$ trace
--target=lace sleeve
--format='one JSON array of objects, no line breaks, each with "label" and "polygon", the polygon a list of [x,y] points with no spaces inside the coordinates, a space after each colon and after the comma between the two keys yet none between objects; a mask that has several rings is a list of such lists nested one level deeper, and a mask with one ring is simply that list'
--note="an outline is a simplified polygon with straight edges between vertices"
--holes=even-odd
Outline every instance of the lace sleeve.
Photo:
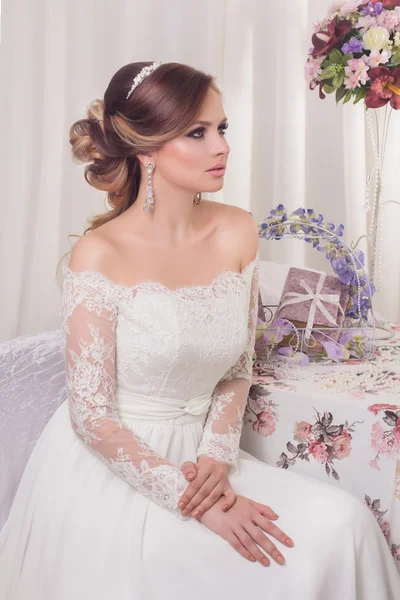
[{"label": "lace sleeve", "polygon": [[211,406],[204,426],[203,435],[196,456],[209,456],[221,462],[231,465],[230,473],[234,474],[237,470],[240,440],[242,429],[244,412],[252,379],[252,370],[257,321],[258,301],[258,288],[259,254],[257,251],[250,283],[250,294],[248,316],[248,331],[246,347],[237,361],[223,376],[214,389]]},{"label": "lace sleeve", "polygon": [[114,392],[116,386],[115,367],[116,345],[115,341],[118,309],[111,293],[105,288],[101,288],[95,278],[90,278],[90,272],[75,272],[68,269],[63,285],[61,317],[61,327],[64,337],[67,395],[72,427],[85,444],[102,462],[134,488],[181,519],[186,519],[177,506],[179,499],[189,484],[180,468],[155,452],[138,436],[120,421],[116,405]]}]

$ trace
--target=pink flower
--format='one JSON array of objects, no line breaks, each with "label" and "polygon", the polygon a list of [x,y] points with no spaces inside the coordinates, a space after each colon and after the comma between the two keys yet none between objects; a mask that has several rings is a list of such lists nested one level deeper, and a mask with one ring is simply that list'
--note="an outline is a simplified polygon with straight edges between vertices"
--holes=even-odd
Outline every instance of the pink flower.
[{"label": "pink flower", "polygon": [[387,542],[389,542],[390,532],[390,525],[388,521],[383,521],[379,523],[381,529]]},{"label": "pink flower", "polygon": [[378,471],[380,471],[380,468],[378,463],[376,459],[369,461],[369,466],[374,469]]},{"label": "pink flower", "polygon": [[396,455],[399,449],[398,445],[395,439],[392,435],[388,435],[383,429],[380,423],[378,422],[372,425],[371,445],[374,450],[382,453],[387,455],[391,457]]},{"label": "pink flower", "polygon": [[320,57],[312,58],[314,57],[309,57],[305,66],[304,70],[304,74],[306,82],[310,84],[316,82],[320,81],[320,76],[322,72],[321,64],[326,57],[326,55],[321,55]]},{"label": "pink flower", "polygon": [[267,409],[261,412],[256,415],[257,419],[253,424],[253,430],[262,435],[265,436],[271,435],[275,430],[276,428],[276,421],[275,417],[271,413],[270,409]]},{"label": "pink flower", "polygon": [[376,415],[377,415],[379,411],[384,410],[386,409],[395,411],[400,409],[400,405],[387,404],[383,403],[381,404],[375,404],[368,406],[368,410]]},{"label": "pink flower", "polygon": [[327,447],[325,443],[323,442],[318,442],[314,440],[310,442],[309,448],[309,452],[314,458],[317,462],[321,463],[325,463],[328,457]]},{"label": "pink flower", "polygon": [[368,66],[371,67],[375,67],[388,62],[391,56],[387,50],[381,50],[383,51],[376,50],[372,50],[370,53],[369,57],[366,57],[365,61]]},{"label": "pink flower", "polygon": [[394,428],[392,433],[394,438],[399,446],[400,448],[400,424]]},{"label": "pink flower", "polygon": [[313,436],[312,431],[312,425],[304,421],[296,422],[293,430],[294,434],[294,439],[299,442],[311,440]]},{"label": "pink flower", "polygon": [[341,434],[333,438],[332,439],[332,443],[335,453],[337,459],[341,460],[349,456],[351,452],[351,435],[344,429]]}]

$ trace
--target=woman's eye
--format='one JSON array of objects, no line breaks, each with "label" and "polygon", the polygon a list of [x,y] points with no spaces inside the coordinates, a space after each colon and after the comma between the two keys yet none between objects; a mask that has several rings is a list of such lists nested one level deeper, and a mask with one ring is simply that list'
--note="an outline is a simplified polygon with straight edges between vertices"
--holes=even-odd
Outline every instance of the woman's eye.
[{"label": "woman's eye", "polygon": [[[188,137],[192,137],[195,139],[201,139],[205,136],[203,135],[205,130],[204,128],[199,128],[189,134],[188,133]],[[219,129],[222,133],[222,135],[225,135],[226,130],[228,129],[228,125],[224,125],[219,128]]]}]

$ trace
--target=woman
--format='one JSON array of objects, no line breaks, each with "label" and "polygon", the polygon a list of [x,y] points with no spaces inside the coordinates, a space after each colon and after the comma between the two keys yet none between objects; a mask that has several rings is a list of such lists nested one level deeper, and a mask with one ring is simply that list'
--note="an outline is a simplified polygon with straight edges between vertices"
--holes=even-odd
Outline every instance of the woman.
[{"label": "woman", "polygon": [[85,177],[92,186],[107,191],[111,210],[95,218],[75,246],[64,272],[61,324],[65,340],[67,402],[61,405],[45,428],[28,462],[0,540],[0,600],[159,600],[166,598],[199,600],[242,599],[248,594],[258,598],[290,600],[394,600],[400,598],[400,580],[388,547],[372,513],[352,496],[328,485],[263,464],[239,449],[242,419],[250,385],[258,298],[258,227],[252,216],[240,208],[199,199],[196,190],[217,191],[223,186],[223,170],[215,171],[215,166],[226,166],[229,148],[224,136],[228,124],[213,77],[180,63],[128,63],[113,76],[102,100],[91,103],[87,117],[71,126],[72,155],[86,164]]}]

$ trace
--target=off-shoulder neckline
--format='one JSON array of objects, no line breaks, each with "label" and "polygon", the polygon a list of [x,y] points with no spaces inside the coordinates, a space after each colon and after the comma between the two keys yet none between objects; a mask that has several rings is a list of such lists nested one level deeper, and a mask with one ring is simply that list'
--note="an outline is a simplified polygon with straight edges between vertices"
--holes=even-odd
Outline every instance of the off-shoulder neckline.
[{"label": "off-shoulder neckline", "polygon": [[158,281],[150,279],[145,280],[132,285],[126,285],[118,283],[108,277],[101,272],[89,270],[75,271],[71,270],[67,265],[63,265],[62,268],[64,275],[67,273],[74,278],[89,277],[103,281],[113,288],[131,292],[141,287],[153,287],[167,291],[172,294],[176,294],[183,293],[194,290],[211,290],[219,281],[225,277],[241,278],[246,276],[251,270],[259,258],[259,249],[255,258],[251,261],[240,271],[228,270],[224,270],[218,273],[209,284],[189,284],[172,288]]}]

